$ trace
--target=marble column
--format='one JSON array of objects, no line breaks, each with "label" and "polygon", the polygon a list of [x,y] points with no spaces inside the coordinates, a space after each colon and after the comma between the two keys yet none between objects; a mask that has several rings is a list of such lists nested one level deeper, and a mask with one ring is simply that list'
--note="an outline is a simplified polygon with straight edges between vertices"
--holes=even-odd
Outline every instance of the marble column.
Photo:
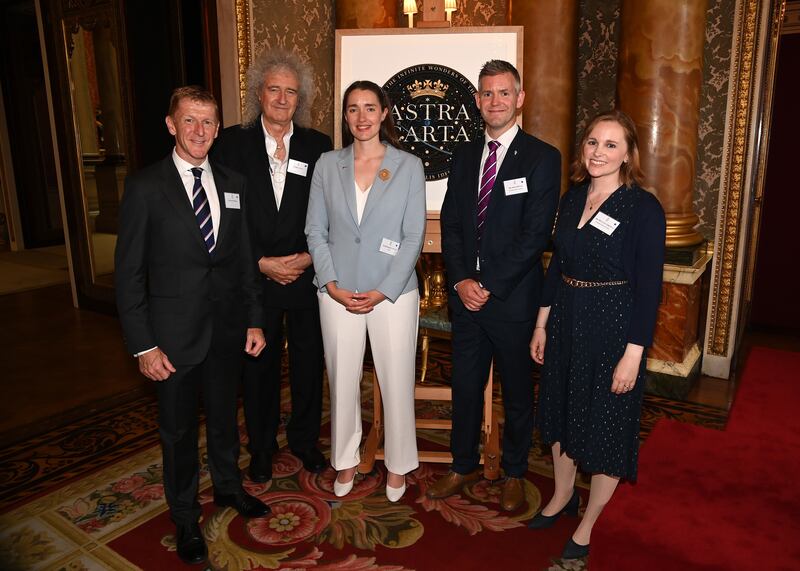
[{"label": "marble column", "polygon": [[630,114],[638,128],[640,142],[641,162],[646,178],[646,186],[657,195],[667,215],[667,245],[674,247],[694,246],[702,241],[702,236],[693,229],[700,219],[693,211],[693,187],[695,178],[706,9],[707,0],[623,0],[621,15],[621,37],[619,54],[618,101],[620,108]]},{"label": "marble column", "polygon": [[336,29],[385,28],[397,27],[398,0],[336,0],[335,9]]},{"label": "marble column", "polygon": [[568,168],[573,152],[575,125],[578,0],[564,0],[557,2],[532,2],[523,0],[509,1],[509,24],[524,26],[523,51],[523,87],[526,94],[522,116],[524,129],[559,149],[562,156],[562,195],[568,187]]}]

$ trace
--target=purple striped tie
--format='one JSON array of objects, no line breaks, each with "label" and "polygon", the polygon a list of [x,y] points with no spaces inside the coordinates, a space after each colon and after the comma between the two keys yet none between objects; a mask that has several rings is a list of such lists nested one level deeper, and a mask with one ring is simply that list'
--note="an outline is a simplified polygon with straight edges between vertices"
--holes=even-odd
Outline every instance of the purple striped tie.
[{"label": "purple striped tie", "polygon": [[209,202],[201,181],[201,177],[203,169],[196,167],[191,169],[194,179],[194,183],[192,191],[192,199],[194,211],[200,228],[203,239],[207,247],[209,253],[213,252],[215,245],[215,241],[213,231],[213,224]]},{"label": "purple striped tie", "polygon": [[496,152],[501,143],[496,141],[488,141],[489,153],[483,167],[478,196],[477,223],[477,232],[478,240],[482,238],[483,229],[493,186],[495,181],[497,168],[497,159]]}]

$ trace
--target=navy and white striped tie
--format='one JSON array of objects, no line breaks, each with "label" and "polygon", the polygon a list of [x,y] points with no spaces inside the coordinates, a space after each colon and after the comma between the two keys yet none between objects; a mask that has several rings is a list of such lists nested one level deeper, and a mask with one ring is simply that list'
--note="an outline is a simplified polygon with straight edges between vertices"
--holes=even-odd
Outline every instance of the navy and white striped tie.
[{"label": "navy and white striped tie", "polygon": [[191,171],[195,179],[192,191],[192,199],[194,212],[200,228],[203,239],[207,247],[209,253],[213,252],[215,245],[212,216],[209,202],[201,181],[201,177],[203,169],[195,166]]}]

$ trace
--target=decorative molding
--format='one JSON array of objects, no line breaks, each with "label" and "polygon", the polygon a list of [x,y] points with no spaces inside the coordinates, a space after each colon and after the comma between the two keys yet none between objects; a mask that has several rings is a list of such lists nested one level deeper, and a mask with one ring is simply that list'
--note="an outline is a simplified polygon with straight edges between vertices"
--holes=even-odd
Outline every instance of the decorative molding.
[{"label": "decorative molding", "polygon": [[791,1],[784,4],[785,11],[783,19],[783,26],[781,30],[781,35],[796,34],[800,33],[800,1]]},{"label": "decorative molding", "polygon": [[247,86],[247,70],[251,61],[250,17],[250,0],[235,0],[236,33],[239,86],[240,112],[244,114],[244,106],[246,98]]},{"label": "decorative molding", "polygon": [[712,289],[708,315],[707,352],[712,355],[722,356],[727,355],[734,296],[736,291],[736,270],[740,238],[739,233],[742,211],[742,196],[744,191],[748,149],[747,145],[754,112],[752,105],[753,95],[753,77],[755,66],[759,5],[759,0],[744,0],[741,11],[736,17],[740,32],[733,35],[738,39],[738,44],[733,46],[731,82],[733,97],[728,114],[728,123],[731,127],[731,140],[723,156],[723,163],[726,167],[722,178],[717,230],[715,237],[717,248],[712,278]]},{"label": "decorative molding", "polygon": [[104,6],[111,6],[111,0],[62,0],[63,2],[62,6],[65,13],[71,11],[82,11],[88,9]]}]

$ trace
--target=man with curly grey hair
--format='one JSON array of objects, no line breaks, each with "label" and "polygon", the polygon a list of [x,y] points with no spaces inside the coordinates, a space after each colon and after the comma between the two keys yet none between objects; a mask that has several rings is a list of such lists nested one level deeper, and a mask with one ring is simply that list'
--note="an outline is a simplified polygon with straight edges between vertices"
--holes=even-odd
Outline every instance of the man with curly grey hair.
[{"label": "man with curly grey hair", "polygon": [[284,322],[288,344],[292,410],[287,432],[289,447],[310,472],[321,472],[327,464],[317,445],[320,430],[322,403],[323,355],[316,288],[312,282],[314,274],[304,232],[311,177],[317,160],[322,153],[332,149],[331,137],[307,127],[315,89],[310,68],[297,55],[283,51],[270,51],[257,58],[248,70],[248,85],[243,124],[223,130],[213,151],[214,159],[246,176],[249,201],[248,214],[254,253],[260,268],[264,310],[264,329],[268,347],[259,357],[247,359],[243,375],[245,415],[251,456],[248,476],[255,482],[266,482],[272,478],[272,455],[277,449],[277,435],[280,417],[281,356],[284,343]]}]

